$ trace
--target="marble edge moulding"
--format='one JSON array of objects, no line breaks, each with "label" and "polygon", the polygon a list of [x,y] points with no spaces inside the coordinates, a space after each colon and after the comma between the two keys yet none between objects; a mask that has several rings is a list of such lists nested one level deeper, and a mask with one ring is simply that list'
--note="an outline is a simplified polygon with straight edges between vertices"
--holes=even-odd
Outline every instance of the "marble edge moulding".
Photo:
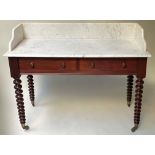
[{"label": "marble edge moulding", "polygon": [[[151,55],[146,49],[146,43],[144,37],[144,31],[142,27],[138,24],[136,23],[22,23],[15,26],[12,30],[12,34],[11,39],[9,43],[9,50],[2,56],[13,57],[18,57],[21,55],[20,54],[15,55],[14,51],[20,44],[23,41],[27,39],[37,40],[38,39],[46,40],[59,39],[73,40],[78,39],[89,39],[112,40],[128,40],[136,44],[139,49],[140,53],[139,52],[139,56],[137,52],[137,57],[151,57]],[[125,53],[121,55],[121,53],[116,56],[113,54],[105,55],[105,57],[132,57],[136,57],[136,51],[135,54],[131,55],[125,55]],[[76,57],[74,56],[81,57],[87,57],[87,55],[82,53],[74,53],[73,55],[63,54],[62,57]],[[94,50],[94,54],[89,54],[90,57],[104,57],[104,53],[96,55]],[[55,55],[51,55],[51,57],[57,57],[56,52]],[[23,53],[23,57],[27,56],[25,50],[25,56]],[[40,55],[36,56],[35,54],[35,57],[41,57]],[[45,54],[43,57],[46,57]],[[49,54],[47,57],[50,57]],[[60,56],[60,54],[57,55]]]}]

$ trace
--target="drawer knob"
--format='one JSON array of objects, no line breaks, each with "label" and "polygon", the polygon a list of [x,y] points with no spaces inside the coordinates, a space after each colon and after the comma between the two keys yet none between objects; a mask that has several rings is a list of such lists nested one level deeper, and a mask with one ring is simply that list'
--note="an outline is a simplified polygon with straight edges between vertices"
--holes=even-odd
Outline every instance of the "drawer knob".
[{"label": "drawer knob", "polygon": [[127,68],[127,66],[126,62],[122,62],[122,67],[123,69]]},{"label": "drawer knob", "polygon": [[34,64],[35,63],[31,62],[30,63],[31,68],[34,68]]},{"label": "drawer knob", "polygon": [[59,66],[63,69],[65,69],[66,65],[65,66],[65,62],[64,62]]},{"label": "drawer knob", "polygon": [[95,68],[95,63],[93,62],[91,62],[90,65],[91,68]]}]

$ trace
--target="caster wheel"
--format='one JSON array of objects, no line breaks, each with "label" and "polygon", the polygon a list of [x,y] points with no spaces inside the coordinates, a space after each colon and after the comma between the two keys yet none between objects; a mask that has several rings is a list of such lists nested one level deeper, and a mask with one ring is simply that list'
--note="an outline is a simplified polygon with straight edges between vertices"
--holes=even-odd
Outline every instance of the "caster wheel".
[{"label": "caster wheel", "polygon": [[29,126],[24,124],[22,124],[22,128],[25,130],[29,130]]},{"label": "caster wheel", "polygon": [[26,130],[29,130],[29,126],[26,126],[22,129]]},{"label": "caster wheel", "polygon": [[133,132],[134,132],[138,129],[138,125],[136,125],[130,130]]},{"label": "caster wheel", "polygon": [[31,101],[32,106],[34,107],[35,106],[34,101]]},{"label": "caster wheel", "polygon": [[130,107],[131,103],[129,100],[127,103],[128,107]]}]

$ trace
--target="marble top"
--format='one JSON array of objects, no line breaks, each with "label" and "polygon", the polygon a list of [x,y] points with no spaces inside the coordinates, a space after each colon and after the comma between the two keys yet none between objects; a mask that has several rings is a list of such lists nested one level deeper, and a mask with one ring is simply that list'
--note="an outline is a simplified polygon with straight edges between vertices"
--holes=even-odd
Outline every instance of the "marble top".
[{"label": "marble top", "polygon": [[143,30],[138,24],[132,23],[45,23],[27,23],[21,24],[15,27],[12,32],[12,36],[11,40],[9,44],[9,51],[4,54],[4,56],[11,57],[94,57],[98,58],[103,57],[151,57],[150,53],[146,49],[146,44],[144,38]]}]

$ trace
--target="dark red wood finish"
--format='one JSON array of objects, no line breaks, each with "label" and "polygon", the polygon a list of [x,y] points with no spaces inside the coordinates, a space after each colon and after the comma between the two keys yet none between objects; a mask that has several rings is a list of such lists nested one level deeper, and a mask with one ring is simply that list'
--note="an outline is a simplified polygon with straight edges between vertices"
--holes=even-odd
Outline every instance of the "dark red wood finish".
[{"label": "dark red wood finish", "polygon": [[10,70],[11,77],[16,78],[20,76],[19,64],[18,59],[19,58],[9,58],[9,62]]},{"label": "dark red wood finish", "polygon": [[141,110],[142,100],[143,86],[144,82],[142,78],[138,78],[136,81],[136,88],[135,93],[136,91],[135,98],[135,109],[134,118],[134,122],[135,124],[139,124],[140,120],[140,114]]},{"label": "dark red wood finish", "polygon": [[19,58],[19,64],[20,72],[23,73],[72,73],[76,72],[77,68],[77,63],[76,59],[60,59],[54,58],[56,59],[48,58]]},{"label": "dark red wood finish", "polygon": [[143,78],[137,78],[136,82],[136,86],[135,89],[136,87],[135,94],[135,100],[134,115],[134,127],[130,130],[133,132],[137,129],[140,122],[140,116],[142,104],[142,99],[143,89],[143,85],[144,83]]},{"label": "dark red wood finish", "polygon": [[129,75],[128,77],[127,75],[127,104],[130,108],[132,98],[132,94],[133,84],[134,76],[133,75]]},{"label": "dark red wood finish", "polygon": [[24,124],[26,123],[25,112],[24,101],[23,94],[22,86],[21,82],[22,82],[20,79],[20,75],[18,78],[14,78],[13,84],[14,83],[15,92],[16,96],[15,94],[16,99],[18,112],[19,118],[22,128],[27,130],[29,127]]},{"label": "dark red wood finish", "polygon": [[34,73],[57,73],[64,74],[62,73],[75,74],[88,74],[115,75],[138,75],[141,77],[145,77],[146,71],[146,58],[18,58],[19,65],[19,69],[21,74]]},{"label": "dark red wood finish", "polygon": [[87,59],[80,59],[80,69],[79,69],[81,73],[86,73],[84,72],[95,74],[95,73],[99,73],[103,75],[115,75],[128,75],[129,73],[134,74],[136,74],[137,68],[137,59],[129,58],[131,59],[115,58],[103,58],[97,59],[89,58]]},{"label": "dark red wood finish", "polygon": [[[146,74],[146,68],[147,58],[9,58],[9,62],[11,75],[15,80],[15,82],[14,82],[16,86],[15,88],[16,92],[17,103],[19,111],[19,116],[21,124],[24,129],[28,129],[28,128],[25,124],[25,116],[24,105],[21,87],[20,75],[23,74],[42,74],[49,73],[56,74],[54,73],[63,74],[75,74],[102,75],[136,75],[137,79],[135,104],[134,125],[135,124],[134,128],[132,128],[132,132],[136,130],[140,121],[140,116],[143,87],[143,78],[145,78]],[[34,94],[32,86],[32,76],[28,76],[29,78],[29,85],[31,85],[31,89],[30,98],[33,101]],[[128,91],[127,93],[128,97],[127,101],[131,101],[131,91],[133,90],[129,90],[129,86],[130,88],[132,83],[128,84]]]},{"label": "dark red wood finish", "polygon": [[34,83],[33,76],[32,75],[28,75],[27,78],[28,83],[29,95],[32,106],[35,106],[34,101],[35,97],[34,92]]}]

